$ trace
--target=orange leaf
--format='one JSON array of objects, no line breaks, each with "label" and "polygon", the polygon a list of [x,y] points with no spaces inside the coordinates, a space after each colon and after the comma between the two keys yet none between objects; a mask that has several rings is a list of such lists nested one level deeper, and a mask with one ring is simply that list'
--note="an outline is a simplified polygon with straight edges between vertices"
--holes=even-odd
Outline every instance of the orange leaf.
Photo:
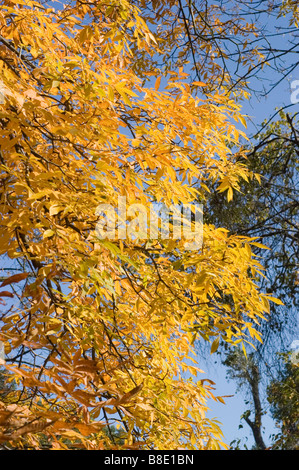
[{"label": "orange leaf", "polygon": [[160,84],[161,80],[161,76],[160,76],[156,79],[155,86],[155,90],[158,91]]},{"label": "orange leaf", "polygon": [[4,287],[5,286],[13,283],[17,283],[27,278],[28,277],[28,273],[19,273],[21,274],[16,274],[11,276],[4,280],[0,286],[0,287]]},{"label": "orange leaf", "polygon": [[6,291],[2,291],[1,293],[0,291],[0,297],[9,297],[11,298],[15,296],[10,292]]}]

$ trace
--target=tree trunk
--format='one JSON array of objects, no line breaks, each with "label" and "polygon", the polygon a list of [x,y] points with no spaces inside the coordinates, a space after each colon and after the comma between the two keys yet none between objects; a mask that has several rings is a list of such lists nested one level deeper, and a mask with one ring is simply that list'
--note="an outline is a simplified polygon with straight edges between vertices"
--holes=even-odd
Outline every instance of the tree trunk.
[{"label": "tree trunk", "polygon": [[245,420],[252,430],[256,445],[259,450],[265,450],[266,448],[262,435],[262,416],[263,414],[262,409],[259,392],[259,370],[257,365],[253,365],[251,369],[251,374],[249,374],[249,382],[253,398],[255,414],[254,421],[250,421],[249,417],[245,417]]}]

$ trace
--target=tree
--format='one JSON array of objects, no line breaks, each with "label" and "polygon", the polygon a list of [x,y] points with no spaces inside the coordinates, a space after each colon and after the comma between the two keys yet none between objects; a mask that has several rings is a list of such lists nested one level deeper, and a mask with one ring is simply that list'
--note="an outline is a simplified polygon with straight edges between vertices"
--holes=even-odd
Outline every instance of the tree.
[{"label": "tree", "polygon": [[[186,248],[186,238],[140,237],[121,237],[119,232],[133,220],[121,220],[115,239],[98,236],[99,207],[117,207],[120,197],[126,197],[128,207],[137,202],[149,211],[151,204],[162,201],[167,206],[192,203],[200,196],[205,199],[209,181],[217,182],[219,191],[225,189],[230,200],[239,186],[239,179],[252,177],[245,165],[235,159],[230,149],[241,134],[231,122],[241,119],[238,105],[220,93],[199,99],[187,82],[188,76],[181,70],[171,72],[165,90],[159,91],[161,77],[157,76],[153,85],[145,86],[136,71],[136,53],[146,50],[149,58],[160,52],[153,36],[133,2],[116,1],[72,2],[59,11],[35,2],[1,2],[1,74],[5,99],[1,106],[1,211],[0,242],[2,259],[11,270],[2,283],[11,298],[1,314],[0,340],[5,343],[5,367],[18,385],[14,402],[9,405],[1,403],[1,443],[4,448],[42,448],[41,441],[54,449],[84,448],[163,449],[218,449],[222,442],[219,426],[205,417],[207,399],[214,399],[209,380],[196,378],[200,371],[194,361],[194,342],[198,334],[212,345],[212,351],[216,350],[221,339],[230,344],[243,343],[258,336],[254,325],[268,313],[271,296],[261,292],[254,280],[260,265],[251,249],[252,241],[209,224],[204,226],[202,247],[195,250]],[[119,427],[123,441],[113,440],[114,424]],[[142,63],[142,74],[153,72],[146,62]],[[201,181],[201,188],[193,187],[196,181]]]},{"label": "tree", "polygon": [[211,187],[211,196],[208,201],[207,221],[226,228],[232,233],[237,233],[255,238],[254,250],[266,269],[266,276],[261,273],[259,282],[263,289],[281,299],[284,305],[279,302],[271,305],[271,315],[267,322],[262,322],[260,330],[263,335],[263,343],[255,343],[259,353],[267,352],[265,358],[270,366],[275,367],[271,362],[271,356],[275,360],[274,352],[281,351],[289,347],[290,332],[296,331],[296,315],[298,307],[298,284],[297,279],[298,267],[297,263],[298,255],[298,227],[299,193],[297,172],[298,168],[298,136],[296,115],[292,116],[281,112],[278,120],[267,126],[247,148],[246,160],[248,167],[257,177],[241,184],[240,192],[236,193],[232,204],[228,203],[224,196]]},{"label": "tree", "polygon": [[[272,379],[267,388],[267,400],[270,405],[271,414],[280,430],[278,434],[270,436],[272,443],[266,446],[263,436],[263,426],[262,422],[265,409],[261,394],[261,375],[260,371],[261,367],[257,361],[256,356],[252,353],[245,357],[241,350],[235,350],[227,355],[224,363],[228,368],[228,378],[236,381],[239,388],[243,388],[248,392],[250,399],[246,403],[251,405],[249,409],[244,412],[241,418],[244,419],[252,431],[255,443],[253,450],[297,450],[299,441],[298,428],[298,407],[299,393],[298,358],[295,353],[284,353],[276,354],[276,360],[279,365],[282,366],[278,372],[273,371]],[[237,438],[230,446],[236,445],[236,449],[240,449],[240,442]],[[251,417],[253,411],[254,415],[253,420]],[[283,364],[280,363],[282,358]]]},{"label": "tree", "polygon": [[[245,420],[245,421],[251,429],[255,442],[255,450],[264,450],[267,448],[262,433],[262,418],[264,413],[260,393],[260,372],[258,363],[256,361],[254,354],[252,353],[247,356],[240,350],[236,349],[228,354],[226,358],[223,362],[228,368],[228,378],[236,381],[239,388],[245,388],[249,393],[252,399],[252,406],[242,414],[241,418]],[[252,420],[251,415],[254,411],[254,417]]]},{"label": "tree", "polygon": [[283,354],[284,363],[284,367],[276,379],[272,380],[268,388],[268,400],[271,406],[273,416],[281,430],[279,434],[275,436],[274,443],[272,447],[275,450],[299,450],[299,410],[299,375],[298,362],[292,362],[289,354]]}]

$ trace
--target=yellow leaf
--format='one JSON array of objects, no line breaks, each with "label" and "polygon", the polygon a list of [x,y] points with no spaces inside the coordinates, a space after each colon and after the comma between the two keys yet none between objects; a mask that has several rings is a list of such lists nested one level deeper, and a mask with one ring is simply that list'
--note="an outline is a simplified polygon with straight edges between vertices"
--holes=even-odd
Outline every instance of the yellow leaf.
[{"label": "yellow leaf", "polygon": [[51,229],[47,229],[43,234],[43,239],[49,238],[53,236],[56,233]]},{"label": "yellow leaf", "polygon": [[217,351],[217,350],[219,346],[220,339],[218,336],[213,342],[211,348],[211,354],[212,354]]},{"label": "yellow leaf", "polygon": [[284,303],[279,299],[268,295],[266,296],[268,300],[278,305],[284,305]]},{"label": "yellow leaf", "polygon": [[155,84],[155,90],[158,91],[161,81],[161,76],[160,76],[158,77],[157,78]]},{"label": "yellow leaf", "polygon": [[194,85],[202,87],[207,85],[205,84],[207,83],[204,83],[200,81],[195,81],[191,83]]}]

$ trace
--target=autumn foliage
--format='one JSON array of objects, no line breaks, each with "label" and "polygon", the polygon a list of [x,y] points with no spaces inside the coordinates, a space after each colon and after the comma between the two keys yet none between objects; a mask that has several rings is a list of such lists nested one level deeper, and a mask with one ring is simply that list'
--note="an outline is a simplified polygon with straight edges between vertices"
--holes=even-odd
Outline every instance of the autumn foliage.
[{"label": "autumn foliage", "polygon": [[[269,296],[259,292],[255,278],[261,267],[251,250],[252,239],[228,235],[226,230],[205,224],[201,250],[185,250],[184,240],[160,239],[101,240],[96,237],[97,208],[102,202],[117,206],[118,196],[126,196],[129,205],[137,202],[149,207],[152,202],[181,203],[204,202],[208,196],[208,183],[214,181],[231,201],[240,179],[254,176],[232,155],[231,148],[237,145],[240,133],[234,123],[242,122],[238,106],[220,92],[201,95],[202,82],[189,83],[184,69],[170,71],[162,77],[153,74],[150,59],[164,53],[137,7],[139,2],[98,0],[94,3],[75,1],[57,11],[33,1],[1,1],[0,60],[3,100],[0,106],[0,146],[1,208],[0,247],[2,259],[9,271],[3,280],[0,335],[6,351],[3,366],[8,382],[14,385],[5,396],[0,394],[0,443],[9,448],[94,449],[218,449],[222,444],[219,425],[205,417],[209,399],[214,399],[212,385],[199,368],[194,349],[196,340],[211,342],[212,353],[221,341],[243,344],[258,336],[253,326],[269,312]],[[122,440],[116,438],[111,426],[118,428]]]}]

